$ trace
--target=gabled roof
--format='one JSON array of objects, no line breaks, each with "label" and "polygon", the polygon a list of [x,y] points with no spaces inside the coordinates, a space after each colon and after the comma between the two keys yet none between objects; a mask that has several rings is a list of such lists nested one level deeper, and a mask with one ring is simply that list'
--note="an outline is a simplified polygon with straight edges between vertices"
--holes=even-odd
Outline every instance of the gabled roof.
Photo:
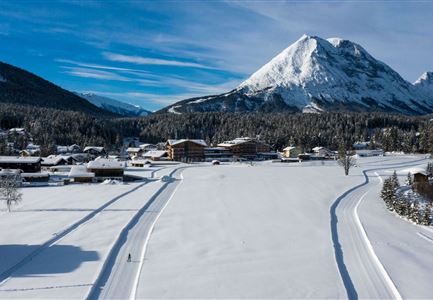
[{"label": "gabled roof", "polygon": [[104,147],[94,146],[88,146],[86,147],[85,147],[83,151],[85,152],[90,150],[94,150],[98,152],[102,152],[106,149]]},{"label": "gabled roof", "polygon": [[50,155],[49,157],[43,158],[41,164],[44,165],[56,165],[62,161],[62,160],[66,162],[67,162],[67,159],[62,156],[52,156]]},{"label": "gabled roof", "polygon": [[147,151],[144,155],[143,153],[143,157],[156,157],[160,158],[168,153],[166,152],[168,151],[158,150],[150,150],[152,151]]},{"label": "gabled roof", "polygon": [[142,151],[142,149],[138,147],[128,147],[126,151],[128,152],[137,153]]},{"label": "gabled roof", "polygon": [[124,163],[113,159],[102,158],[98,158],[92,161],[91,161],[87,164],[87,168],[90,169],[124,169]]},{"label": "gabled roof", "polygon": [[300,149],[298,147],[294,146],[289,146],[285,148],[284,147],[283,151],[289,151],[295,149]]},{"label": "gabled roof", "polygon": [[72,178],[84,177],[86,178],[91,177],[95,177],[95,174],[91,172],[88,172],[85,166],[81,165],[74,165],[76,166],[72,166],[68,176]]},{"label": "gabled roof", "polygon": [[191,142],[199,145],[205,147],[207,147],[207,143],[204,140],[200,139],[178,139],[180,140],[173,139],[169,139],[167,142],[168,144],[173,146],[176,145],[187,142]]}]

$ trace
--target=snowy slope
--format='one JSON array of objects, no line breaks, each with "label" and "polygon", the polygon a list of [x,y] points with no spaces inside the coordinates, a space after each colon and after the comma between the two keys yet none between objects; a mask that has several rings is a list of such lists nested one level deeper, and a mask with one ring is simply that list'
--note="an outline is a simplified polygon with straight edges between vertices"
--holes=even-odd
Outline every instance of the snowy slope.
[{"label": "snowy slope", "polygon": [[113,99],[101,96],[91,93],[75,93],[80,97],[85,99],[96,106],[115,113],[125,116],[146,116],[152,113],[151,112],[142,108],[142,107],[123,102]]},{"label": "snowy slope", "polygon": [[421,92],[425,94],[429,99],[433,99],[433,72],[424,72],[417,81],[414,82],[414,86]]},{"label": "snowy slope", "polygon": [[218,110],[227,111],[253,111],[257,110],[272,111],[288,110],[310,112],[347,110],[352,111],[384,111],[399,112],[409,114],[424,114],[433,111],[433,102],[428,100],[422,92],[412,84],[404,80],[398,73],[382,62],[378,61],[359,45],[350,41],[337,38],[323,39],[319,37],[305,35],[279,54],[242,83],[234,90],[226,94],[186,100],[175,104],[168,108],[177,112]]}]

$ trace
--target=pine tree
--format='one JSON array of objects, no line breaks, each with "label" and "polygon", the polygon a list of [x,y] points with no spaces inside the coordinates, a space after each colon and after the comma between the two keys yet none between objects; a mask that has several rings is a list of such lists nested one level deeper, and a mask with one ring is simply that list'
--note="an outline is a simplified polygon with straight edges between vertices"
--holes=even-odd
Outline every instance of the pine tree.
[{"label": "pine tree", "polygon": [[421,221],[420,223],[423,225],[430,226],[432,223],[432,203],[430,202],[424,206],[424,208],[422,216]]},{"label": "pine tree", "polygon": [[411,172],[408,172],[406,182],[405,180],[405,185],[410,186],[412,186],[413,181],[412,180],[412,176]]},{"label": "pine tree", "polygon": [[384,180],[382,189],[381,194],[381,198],[384,200],[386,207],[390,210],[394,209],[392,204],[394,201],[395,196],[395,192],[393,186],[392,178],[390,177]]}]

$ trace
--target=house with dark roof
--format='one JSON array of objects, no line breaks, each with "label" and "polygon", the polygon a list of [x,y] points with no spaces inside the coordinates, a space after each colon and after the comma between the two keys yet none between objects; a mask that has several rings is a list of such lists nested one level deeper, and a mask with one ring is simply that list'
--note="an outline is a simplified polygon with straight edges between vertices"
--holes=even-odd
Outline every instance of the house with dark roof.
[{"label": "house with dark roof", "polygon": [[29,157],[11,156],[0,156],[0,168],[3,169],[16,169],[21,170],[21,171],[26,173],[39,172],[41,171],[41,163],[42,159],[39,157],[35,157],[27,156]]}]

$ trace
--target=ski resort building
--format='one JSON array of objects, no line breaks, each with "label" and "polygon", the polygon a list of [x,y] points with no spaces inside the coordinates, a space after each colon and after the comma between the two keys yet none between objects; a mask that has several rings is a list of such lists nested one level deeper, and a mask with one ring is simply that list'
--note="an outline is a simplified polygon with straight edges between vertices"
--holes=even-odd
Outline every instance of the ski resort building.
[{"label": "ski resort building", "polygon": [[39,157],[30,157],[8,156],[0,156],[0,168],[3,169],[17,169],[27,173],[40,172],[41,170],[41,163],[42,159]]},{"label": "ski resort building", "polygon": [[230,141],[226,141],[222,143],[218,144],[218,147],[222,147],[230,151],[235,158],[243,158],[252,160],[256,159],[258,153],[265,153],[270,151],[271,147],[267,144],[256,139],[251,138],[247,137],[241,137]]},{"label": "ski resort building", "polygon": [[207,162],[211,162],[214,160],[222,161],[224,162],[233,161],[233,153],[228,149],[224,147],[208,147],[210,148],[205,148],[205,161]]},{"label": "ski resort building", "polygon": [[204,150],[207,146],[206,141],[199,139],[184,139],[176,140],[172,139],[167,141],[166,145],[168,156],[170,160],[187,162],[204,161],[205,157]]}]

